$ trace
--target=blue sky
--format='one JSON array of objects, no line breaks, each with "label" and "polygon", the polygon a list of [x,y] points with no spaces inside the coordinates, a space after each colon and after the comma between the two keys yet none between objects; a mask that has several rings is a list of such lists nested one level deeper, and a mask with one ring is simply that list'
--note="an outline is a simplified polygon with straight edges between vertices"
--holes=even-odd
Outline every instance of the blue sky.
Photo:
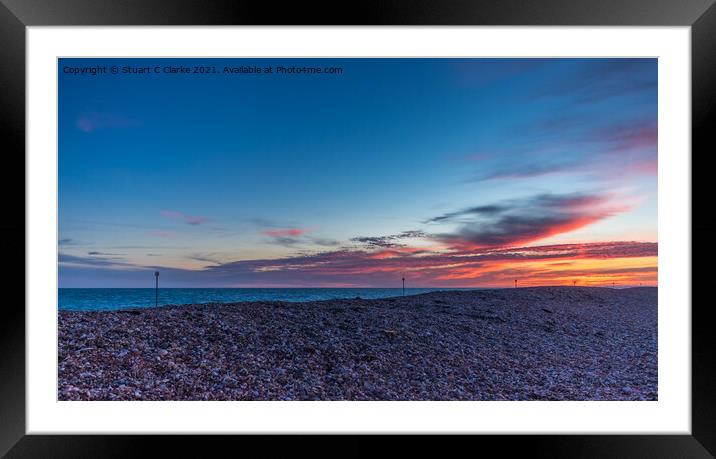
[{"label": "blue sky", "polygon": [[[170,286],[389,286],[407,270],[421,285],[500,285],[508,279],[482,265],[474,271],[455,267],[455,259],[424,267],[427,256],[477,256],[482,252],[522,247],[613,242],[656,243],[656,197],[657,60],[653,59],[61,59],[59,65],[59,274],[61,287],[150,286],[149,270],[162,269]],[[63,68],[99,66],[215,66],[219,74],[72,75]],[[222,74],[225,65],[342,67],[341,74]],[[642,257],[650,276],[639,281],[656,282],[654,254],[649,248]],[[360,237],[392,240],[381,245],[365,244]],[[463,211],[492,205],[493,213]],[[319,273],[314,257],[327,257]],[[610,266],[607,270],[624,257],[615,252]],[[398,254],[383,256],[381,251],[397,249]],[[409,231],[410,237],[389,238]]]}]

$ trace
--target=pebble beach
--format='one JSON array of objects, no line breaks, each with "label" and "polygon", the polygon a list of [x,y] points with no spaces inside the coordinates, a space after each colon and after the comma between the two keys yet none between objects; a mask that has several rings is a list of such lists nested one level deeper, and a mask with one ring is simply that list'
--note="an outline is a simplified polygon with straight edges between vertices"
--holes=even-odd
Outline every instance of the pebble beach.
[{"label": "pebble beach", "polygon": [[368,300],[360,298],[309,302],[257,302],[178,305],[155,308],[94,312],[62,311],[58,313],[58,400],[657,400],[657,288],[535,287],[490,290],[434,292],[410,296]]}]

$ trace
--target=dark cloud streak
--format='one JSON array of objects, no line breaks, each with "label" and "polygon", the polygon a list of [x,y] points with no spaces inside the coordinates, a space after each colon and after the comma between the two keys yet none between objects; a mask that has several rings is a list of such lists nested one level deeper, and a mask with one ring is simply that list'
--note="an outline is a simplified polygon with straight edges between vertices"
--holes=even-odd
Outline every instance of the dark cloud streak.
[{"label": "dark cloud streak", "polygon": [[618,209],[608,205],[608,197],[603,195],[574,193],[565,195],[543,194],[523,199],[509,200],[499,204],[473,207],[441,215],[427,221],[433,223],[456,223],[460,225],[456,232],[437,234],[432,237],[451,245],[479,247],[502,247],[528,243],[580,228],[613,215]]},{"label": "dark cloud streak", "polygon": [[373,248],[399,248],[404,247],[407,245],[399,241],[407,239],[415,239],[427,237],[427,234],[418,230],[408,230],[397,234],[381,236],[357,237],[350,239],[353,242],[357,242]]}]

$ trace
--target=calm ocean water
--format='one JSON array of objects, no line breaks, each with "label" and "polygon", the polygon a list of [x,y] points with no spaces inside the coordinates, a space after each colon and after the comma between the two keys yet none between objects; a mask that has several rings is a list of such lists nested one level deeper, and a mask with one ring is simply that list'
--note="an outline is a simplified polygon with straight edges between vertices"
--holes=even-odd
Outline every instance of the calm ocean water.
[{"label": "calm ocean water", "polygon": [[[158,305],[222,302],[260,301],[290,301],[294,302],[352,298],[359,297],[365,299],[393,297],[402,295],[402,288],[167,288],[159,290]],[[155,307],[155,290],[150,288],[60,288],[58,293],[60,310],[110,310]],[[462,289],[427,288],[405,288],[406,295],[410,295],[440,290],[465,290]]]}]

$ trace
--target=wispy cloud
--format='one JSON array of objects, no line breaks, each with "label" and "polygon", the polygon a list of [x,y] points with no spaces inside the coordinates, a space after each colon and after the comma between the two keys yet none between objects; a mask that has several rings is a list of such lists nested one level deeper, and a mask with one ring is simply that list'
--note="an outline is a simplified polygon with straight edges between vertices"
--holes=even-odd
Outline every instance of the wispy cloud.
[{"label": "wispy cloud", "polygon": [[400,242],[408,239],[424,238],[428,236],[424,232],[417,230],[409,230],[397,234],[381,236],[368,236],[356,237],[349,239],[353,242],[358,242],[372,248],[394,248],[405,247],[406,243]]},{"label": "wispy cloud", "polygon": [[556,79],[550,84],[544,85],[534,94],[535,98],[559,98],[566,99],[577,105],[591,104],[618,97],[622,98],[628,95],[637,96],[654,93],[657,86],[656,59],[650,58],[622,58],[603,61],[596,61],[585,66],[576,74],[567,74],[561,79]]},{"label": "wispy cloud", "polygon": [[151,231],[147,233],[148,236],[162,238],[173,238],[177,237],[177,234],[173,232],[169,231]]},{"label": "wispy cloud", "polygon": [[310,237],[309,239],[312,243],[320,246],[329,247],[333,247],[338,246],[340,245],[340,241],[334,239],[326,238],[314,237]]},{"label": "wispy cloud", "polygon": [[214,264],[219,264],[220,262],[218,258],[216,253],[195,253],[184,257],[191,260],[206,262]]},{"label": "wispy cloud", "polygon": [[516,161],[512,164],[507,166],[498,166],[497,168],[480,173],[472,181],[481,181],[497,179],[505,179],[530,178],[565,172],[573,172],[584,163],[573,158],[567,159],[542,161],[531,159],[527,159]]},{"label": "wispy cloud", "polygon": [[60,252],[58,255],[58,261],[61,266],[63,265],[87,267],[97,267],[123,269],[141,269],[141,267],[132,263],[125,261],[120,257],[116,257],[96,256],[92,255],[86,256],[76,256]]},{"label": "wispy cloud", "polygon": [[205,217],[201,216],[191,216],[179,211],[169,210],[161,210],[161,215],[169,219],[175,220],[179,220],[189,225],[198,225],[206,222],[209,220]]},{"label": "wispy cloud", "polygon": [[593,130],[585,136],[585,140],[607,145],[608,152],[614,152],[621,153],[625,151],[646,148],[656,148],[658,139],[658,131],[656,119],[646,119],[644,120],[635,120],[628,122],[617,123]]},{"label": "wispy cloud", "polygon": [[455,221],[467,216],[472,218],[476,216],[487,215],[495,215],[504,212],[510,208],[503,205],[498,205],[492,204],[490,205],[476,206],[448,213],[429,219],[428,222],[432,223],[448,221]]},{"label": "wispy cloud", "polygon": [[104,113],[90,112],[79,116],[76,121],[76,127],[80,130],[86,133],[91,133],[98,130],[108,128],[124,128],[137,126],[140,124],[138,121],[128,117]]},{"label": "wispy cloud", "polygon": [[471,86],[483,86],[495,82],[503,82],[514,76],[518,76],[527,72],[533,72],[555,60],[549,58],[517,59],[493,58],[495,59],[463,59],[452,61],[451,64],[460,83]]},{"label": "wispy cloud", "polygon": [[582,119],[576,114],[577,122],[551,124],[549,120],[534,126],[535,133],[523,133],[525,141],[530,145],[508,146],[491,154],[483,153],[480,160],[480,167],[469,181],[482,181],[498,179],[531,178],[554,174],[578,174],[597,175],[606,179],[612,179],[615,175],[654,174],[657,155],[658,132],[656,119],[647,118],[605,123],[595,126],[586,119]]},{"label": "wispy cloud", "polygon": [[[656,175],[657,147],[657,59],[601,59],[587,61],[577,67],[567,65],[562,61],[554,61],[556,66],[565,70],[560,75],[535,86],[534,91],[527,101],[544,107],[539,116],[504,129],[498,141],[491,140],[473,150],[471,156],[480,159],[468,180],[477,182],[500,179],[526,179],[558,175],[578,175],[609,182],[619,181],[635,175]],[[624,105],[624,111],[615,111],[609,107],[617,104]]]}]

